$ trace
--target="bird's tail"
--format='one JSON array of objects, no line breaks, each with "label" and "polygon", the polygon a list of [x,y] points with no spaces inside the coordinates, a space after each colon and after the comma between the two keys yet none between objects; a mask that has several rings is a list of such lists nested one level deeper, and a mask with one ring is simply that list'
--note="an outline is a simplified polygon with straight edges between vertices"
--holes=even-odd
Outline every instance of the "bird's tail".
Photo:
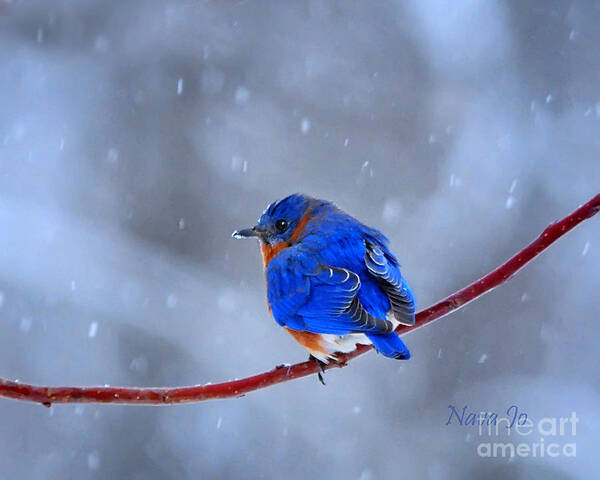
[{"label": "bird's tail", "polygon": [[392,333],[382,335],[376,334],[367,334],[367,336],[371,341],[376,350],[383,355],[390,358],[406,360],[410,358],[410,352],[402,340],[395,332],[390,332]]}]

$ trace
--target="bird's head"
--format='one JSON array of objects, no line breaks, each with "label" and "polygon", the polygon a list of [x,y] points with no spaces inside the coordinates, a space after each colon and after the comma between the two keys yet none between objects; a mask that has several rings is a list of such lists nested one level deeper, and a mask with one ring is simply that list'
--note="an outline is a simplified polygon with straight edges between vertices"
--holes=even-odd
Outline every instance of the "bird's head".
[{"label": "bird's head", "polygon": [[274,245],[283,242],[290,242],[294,240],[294,233],[306,214],[312,199],[302,194],[293,194],[281,200],[271,203],[266,209],[254,227],[234,231],[232,235],[235,238],[247,238],[256,237],[263,243]]}]

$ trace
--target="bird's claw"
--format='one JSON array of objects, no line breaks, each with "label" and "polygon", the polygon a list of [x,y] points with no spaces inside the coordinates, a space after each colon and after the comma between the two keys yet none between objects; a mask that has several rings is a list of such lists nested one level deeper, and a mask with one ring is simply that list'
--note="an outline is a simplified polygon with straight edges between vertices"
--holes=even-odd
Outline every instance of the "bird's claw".
[{"label": "bird's claw", "polygon": [[318,371],[317,374],[318,378],[322,385],[326,385],[323,378],[323,375],[322,375],[325,371],[325,366],[326,364],[311,354],[309,356],[309,361],[311,360],[315,361],[319,369],[319,373]]}]

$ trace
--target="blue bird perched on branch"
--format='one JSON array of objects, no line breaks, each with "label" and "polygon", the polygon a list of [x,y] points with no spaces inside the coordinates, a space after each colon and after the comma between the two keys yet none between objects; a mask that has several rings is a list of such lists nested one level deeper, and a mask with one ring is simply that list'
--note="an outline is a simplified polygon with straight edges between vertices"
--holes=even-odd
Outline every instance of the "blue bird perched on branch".
[{"label": "blue bird perched on branch", "polygon": [[361,223],[330,202],[313,198],[302,194],[294,194],[268,205],[255,227],[234,231],[233,238],[259,238],[265,268],[269,309],[277,323],[286,329],[318,361],[325,363],[336,359],[335,352],[352,352],[358,343],[365,344],[372,343],[376,350],[384,356],[396,359],[410,359],[409,350],[394,330],[398,324],[413,325],[415,321],[415,303],[413,295],[401,274],[399,262],[388,248],[389,241],[382,233]]}]

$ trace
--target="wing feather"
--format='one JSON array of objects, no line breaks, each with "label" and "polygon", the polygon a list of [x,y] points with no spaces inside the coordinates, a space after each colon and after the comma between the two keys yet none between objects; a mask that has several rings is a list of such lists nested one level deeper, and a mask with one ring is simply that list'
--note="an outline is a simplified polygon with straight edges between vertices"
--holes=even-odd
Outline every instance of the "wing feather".
[{"label": "wing feather", "polygon": [[315,264],[313,259],[296,251],[281,253],[270,262],[267,268],[268,300],[275,320],[281,325],[295,330],[343,335],[350,333],[390,333],[393,329],[393,323],[386,319],[376,318],[367,312],[356,295],[361,287],[360,277],[355,273],[347,269]]},{"label": "wing feather", "polygon": [[401,324],[410,326],[415,324],[415,303],[413,295],[404,279],[396,262],[393,262],[388,259],[383,249],[372,243],[366,242],[365,264],[369,273],[377,279],[380,287],[389,299],[393,316]]}]

